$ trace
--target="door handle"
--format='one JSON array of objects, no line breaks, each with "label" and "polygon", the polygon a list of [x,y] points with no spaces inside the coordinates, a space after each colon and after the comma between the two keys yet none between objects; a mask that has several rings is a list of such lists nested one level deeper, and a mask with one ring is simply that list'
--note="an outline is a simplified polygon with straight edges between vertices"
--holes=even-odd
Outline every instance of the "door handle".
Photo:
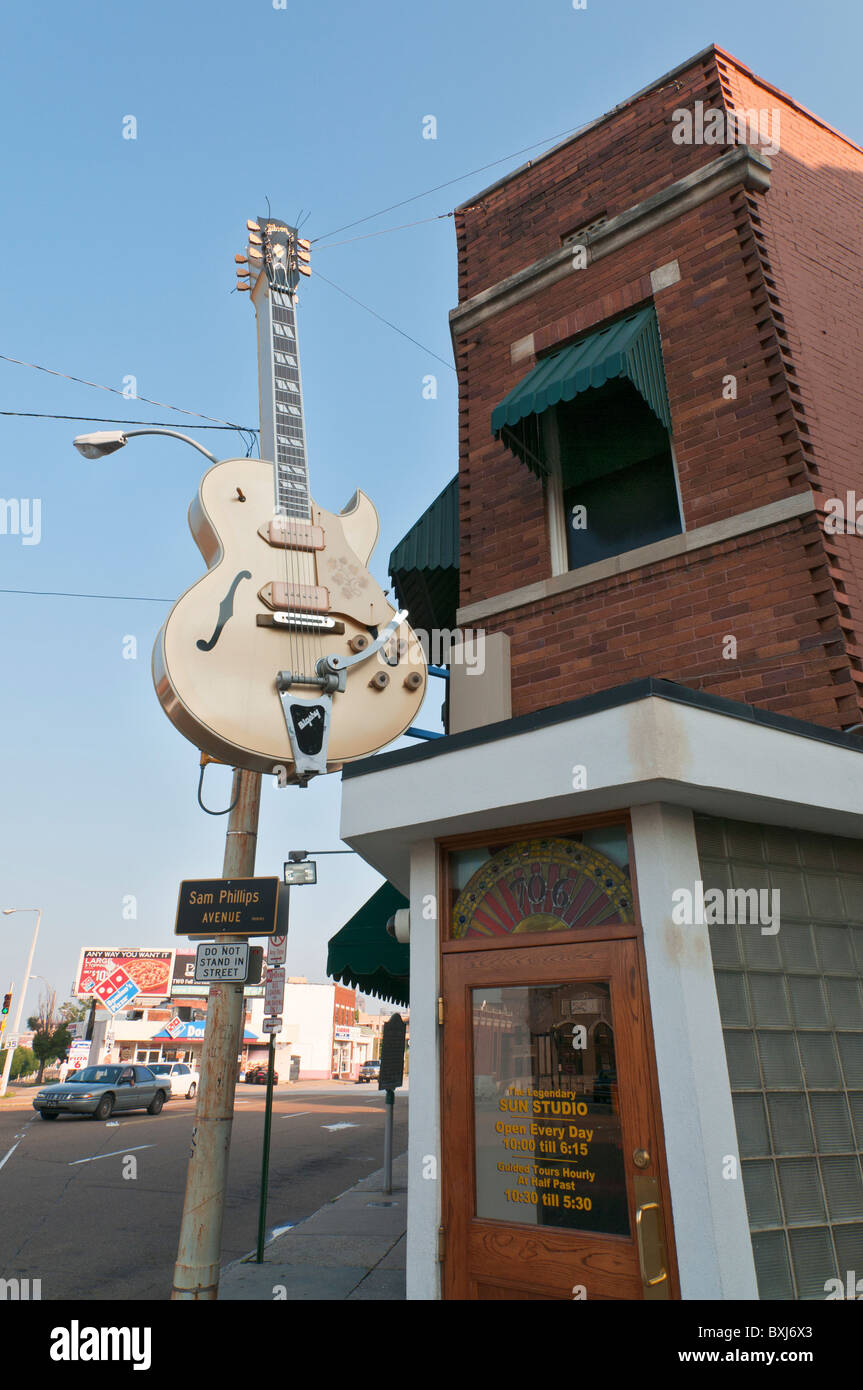
[{"label": "door handle", "polygon": [[658,1202],[644,1202],[638,1208],[636,1214],[636,1225],[640,1270],[643,1283],[650,1288],[654,1287],[667,1279],[667,1272],[663,1266],[659,1274],[652,1278],[648,1275],[646,1265],[643,1219],[645,1213],[652,1210],[657,1212],[658,1221],[660,1209]]}]

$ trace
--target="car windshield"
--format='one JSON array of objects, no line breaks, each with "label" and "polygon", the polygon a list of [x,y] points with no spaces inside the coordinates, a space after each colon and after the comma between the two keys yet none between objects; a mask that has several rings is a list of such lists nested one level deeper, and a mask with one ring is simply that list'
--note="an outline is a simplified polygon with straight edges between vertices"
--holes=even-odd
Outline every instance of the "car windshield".
[{"label": "car windshield", "polygon": [[165,1075],[171,1073],[171,1064],[167,1063],[157,1063],[153,1064],[149,1064],[149,1070],[156,1075]]},{"label": "car windshield", "polygon": [[84,1069],[68,1080],[74,1080],[75,1083],[94,1084],[115,1084],[120,1076],[120,1066],[92,1066]]}]

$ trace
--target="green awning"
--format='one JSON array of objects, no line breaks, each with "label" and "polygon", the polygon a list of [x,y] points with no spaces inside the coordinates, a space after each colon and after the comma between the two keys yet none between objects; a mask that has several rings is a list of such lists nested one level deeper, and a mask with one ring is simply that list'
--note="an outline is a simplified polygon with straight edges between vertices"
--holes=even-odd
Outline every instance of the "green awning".
[{"label": "green awning", "polygon": [[396,911],[409,906],[408,900],[386,881],[328,943],[327,975],[348,986],[406,1007],[409,1002],[409,945],[398,942],[387,933],[386,924]]},{"label": "green awning", "polygon": [[596,330],[553,356],[540,360],[535,366],[494,409],[491,420],[492,433],[503,440],[537,475],[542,476],[547,470],[540,418],[546,411],[562,402],[571,402],[582,392],[599,388],[618,378],[628,379],[667,430],[672,430],[658,326],[654,307],[647,306],[605,327]]},{"label": "green awning", "polygon": [[408,608],[411,625],[416,629],[428,631],[454,628],[459,599],[459,544],[458,479],[457,475],[430,505],[390,554],[389,571],[400,607]]}]

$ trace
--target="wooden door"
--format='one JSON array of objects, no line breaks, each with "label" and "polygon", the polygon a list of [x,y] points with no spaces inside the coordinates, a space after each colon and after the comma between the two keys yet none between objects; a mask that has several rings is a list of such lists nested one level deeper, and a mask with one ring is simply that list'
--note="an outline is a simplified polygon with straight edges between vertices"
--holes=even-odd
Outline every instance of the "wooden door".
[{"label": "wooden door", "polygon": [[533,944],[505,949],[447,952],[442,960],[444,999],[442,1114],[443,1136],[443,1292],[448,1299],[636,1299],[673,1297],[675,1283],[666,1252],[673,1247],[665,1209],[658,1137],[636,941],[630,938],[586,943]]}]

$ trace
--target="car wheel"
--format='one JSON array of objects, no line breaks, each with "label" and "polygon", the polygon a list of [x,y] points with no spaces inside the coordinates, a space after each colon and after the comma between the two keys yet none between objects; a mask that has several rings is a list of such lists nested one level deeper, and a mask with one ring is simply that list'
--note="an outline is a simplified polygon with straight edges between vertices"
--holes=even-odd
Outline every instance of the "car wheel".
[{"label": "car wheel", "polygon": [[41,1111],[41,1119],[48,1121],[54,1121],[58,1119],[58,1112]]},{"label": "car wheel", "polygon": [[197,1087],[196,1083],[192,1083],[187,1093],[187,1098],[192,1099],[196,1095]]},{"label": "car wheel", "polygon": [[153,1115],[158,1115],[161,1111],[165,1102],[164,1092],[158,1089],[147,1109],[147,1113]]},{"label": "car wheel", "polygon": [[94,1120],[107,1120],[113,1111],[114,1103],[114,1098],[112,1094],[107,1094],[102,1097],[93,1113]]}]

